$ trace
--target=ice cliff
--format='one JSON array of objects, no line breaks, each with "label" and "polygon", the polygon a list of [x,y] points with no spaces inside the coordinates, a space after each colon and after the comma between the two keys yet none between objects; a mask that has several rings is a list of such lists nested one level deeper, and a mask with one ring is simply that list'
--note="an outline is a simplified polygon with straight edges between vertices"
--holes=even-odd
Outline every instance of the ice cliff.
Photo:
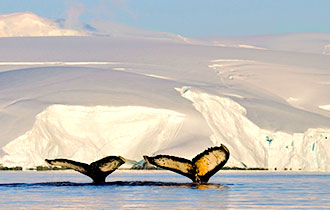
[{"label": "ice cliff", "polygon": [[32,129],[8,144],[2,149],[8,154],[3,157],[1,161],[8,165],[20,165],[26,168],[41,165],[45,165],[44,158],[68,158],[83,162],[90,162],[109,155],[121,155],[129,159],[140,160],[143,154],[150,151],[156,151],[170,140],[176,136],[180,129],[184,119],[184,115],[169,110],[132,106],[117,107],[95,106],[91,107],[59,105],[52,105],[36,116],[36,119]]},{"label": "ice cliff", "polygon": [[215,146],[222,143],[228,146],[231,152],[231,156],[228,165],[243,167],[263,167],[271,169],[286,170],[330,170],[330,156],[326,149],[330,147],[330,129],[314,128],[309,129],[303,133],[297,133],[289,134],[281,131],[275,132],[270,131],[260,128],[246,117],[246,109],[231,99],[205,93],[186,87],[176,89],[181,92],[182,96],[193,102],[193,105],[203,116],[213,133],[210,137]]}]

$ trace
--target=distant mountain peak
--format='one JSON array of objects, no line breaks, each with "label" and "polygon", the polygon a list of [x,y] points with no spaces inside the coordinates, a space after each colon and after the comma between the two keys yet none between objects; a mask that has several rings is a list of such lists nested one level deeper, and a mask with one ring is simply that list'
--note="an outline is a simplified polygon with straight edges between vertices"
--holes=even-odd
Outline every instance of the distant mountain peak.
[{"label": "distant mountain peak", "polygon": [[166,40],[177,42],[189,43],[194,42],[194,40],[175,34],[144,29],[110,20],[93,20],[87,23],[82,23],[74,28],[67,27],[66,20],[64,19],[54,19],[41,17],[31,12],[19,12],[17,13],[13,13],[0,15],[0,37],[31,37],[54,36],[104,36],[117,37],[136,38]]},{"label": "distant mountain peak", "polygon": [[31,12],[18,12],[20,13],[15,13],[0,15],[0,37],[16,37],[39,36],[85,36],[86,34],[82,32],[76,30],[70,29],[63,29],[56,23],[50,19],[41,17]]}]

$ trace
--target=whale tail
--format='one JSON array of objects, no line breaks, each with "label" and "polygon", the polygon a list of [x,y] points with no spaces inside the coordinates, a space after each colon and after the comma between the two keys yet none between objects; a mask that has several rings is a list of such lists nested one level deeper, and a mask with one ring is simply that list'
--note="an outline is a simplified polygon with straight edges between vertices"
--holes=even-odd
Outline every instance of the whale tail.
[{"label": "whale tail", "polygon": [[207,183],[211,176],[212,176],[222,168],[226,163],[229,158],[230,153],[228,149],[223,144],[219,147],[213,147],[206,150],[199,154],[195,157],[191,161],[183,158],[173,156],[165,155],[159,155],[152,157],[144,156],[145,161],[151,164],[159,167],[165,169],[178,173],[189,178],[194,182],[199,183]]},{"label": "whale tail", "polygon": [[120,156],[108,156],[106,157],[96,161],[89,164],[79,162],[67,159],[55,159],[51,160],[47,159],[45,160],[48,164],[53,165],[60,166],[72,169],[90,177],[93,181],[95,183],[104,183],[107,176],[113,172],[118,168],[124,163],[127,161],[122,157]]}]

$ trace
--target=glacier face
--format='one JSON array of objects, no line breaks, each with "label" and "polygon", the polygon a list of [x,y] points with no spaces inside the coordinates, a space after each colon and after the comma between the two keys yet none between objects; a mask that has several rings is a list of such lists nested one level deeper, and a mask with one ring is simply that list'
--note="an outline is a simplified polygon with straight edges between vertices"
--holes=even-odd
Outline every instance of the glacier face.
[{"label": "glacier face", "polygon": [[135,106],[110,107],[104,106],[94,106],[90,107],[84,106],[52,105],[37,115],[32,129],[8,144],[3,149],[7,154],[0,161],[6,165],[13,166],[19,165],[26,168],[41,165],[45,165],[44,159],[49,158],[68,158],[83,162],[89,163],[109,155],[121,155],[129,159],[140,160],[143,154],[153,152],[164,146],[165,143],[176,137],[182,126],[185,117],[183,114],[169,110]]},{"label": "glacier face", "polygon": [[231,99],[217,96],[199,91],[189,87],[177,88],[181,95],[191,101],[193,105],[203,116],[213,133],[210,137],[214,145],[225,144],[231,152],[231,157],[226,165],[242,167],[263,167],[271,169],[283,170],[287,169],[296,170],[321,170],[326,171],[330,170],[330,155],[326,148],[330,148],[330,129],[314,128],[309,129],[303,133],[297,133],[289,134],[281,131],[275,132],[260,128],[246,117],[246,109]]}]

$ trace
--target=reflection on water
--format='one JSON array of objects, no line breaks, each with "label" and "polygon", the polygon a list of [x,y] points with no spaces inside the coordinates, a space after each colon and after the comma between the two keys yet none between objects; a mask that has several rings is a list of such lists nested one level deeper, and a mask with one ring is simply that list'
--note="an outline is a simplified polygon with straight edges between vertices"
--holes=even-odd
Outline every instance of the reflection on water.
[{"label": "reflection on water", "polygon": [[0,184],[0,188],[2,187],[6,187],[10,188],[15,187],[29,188],[34,187],[65,187],[73,186],[71,187],[77,186],[75,187],[82,186],[90,186],[101,187],[110,186],[115,187],[124,186],[128,187],[139,186],[156,186],[160,187],[177,188],[186,188],[202,190],[213,189],[223,190],[227,188],[227,186],[224,186],[220,184],[216,184],[208,183],[204,184],[188,183],[163,182],[147,181],[113,181],[115,182],[99,183],[96,184],[92,183],[84,183],[62,182],[55,182],[33,183],[14,183]]},{"label": "reflection on water", "polygon": [[129,209],[250,209],[329,209],[330,203],[330,183],[330,174],[322,173],[240,172],[223,171],[212,177],[209,184],[192,184],[189,179],[171,172],[159,171],[146,172],[136,171],[117,171],[109,176],[106,184],[91,184],[89,178],[76,172],[69,171],[61,172],[0,172],[0,209]]}]

